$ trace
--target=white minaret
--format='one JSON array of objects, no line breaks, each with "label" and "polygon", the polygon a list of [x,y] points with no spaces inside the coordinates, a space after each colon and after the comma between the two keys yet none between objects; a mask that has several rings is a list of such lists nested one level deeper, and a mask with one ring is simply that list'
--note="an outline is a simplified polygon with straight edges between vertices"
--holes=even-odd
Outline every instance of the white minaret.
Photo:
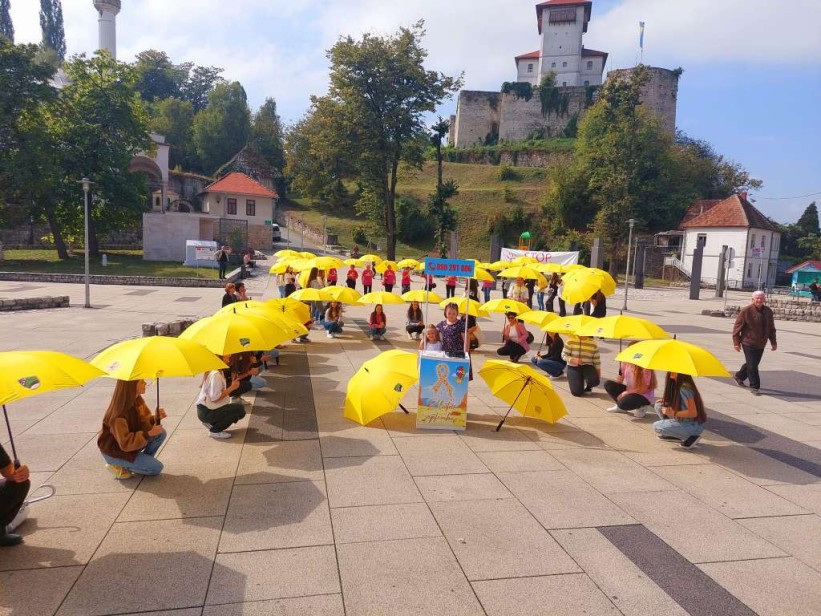
[{"label": "white minaret", "polygon": [[116,60],[116,17],[121,9],[121,0],[93,0],[94,5],[99,14],[99,49],[106,49]]}]

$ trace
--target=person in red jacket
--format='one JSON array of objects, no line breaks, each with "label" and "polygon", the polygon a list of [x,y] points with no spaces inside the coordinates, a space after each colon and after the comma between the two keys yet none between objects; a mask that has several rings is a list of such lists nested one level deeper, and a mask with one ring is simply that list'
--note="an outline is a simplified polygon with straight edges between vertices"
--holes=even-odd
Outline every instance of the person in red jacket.
[{"label": "person in red jacket", "polygon": [[328,286],[336,286],[338,278],[337,268],[332,267],[328,270],[326,279]]},{"label": "person in red jacket", "polygon": [[384,273],[383,274],[382,282],[385,292],[391,292],[396,282],[396,274],[391,265],[387,265]]},{"label": "person in red jacket", "polygon": [[374,274],[370,264],[368,264],[362,273],[363,295],[372,292],[373,278]]},{"label": "person in red jacket", "polygon": [[446,291],[446,298],[450,298],[455,296],[455,292],[457,281],[457,276],[448,276],[445,281]]},{"label": "person in red jacket", "polygon": [[402,294],[409,292],[411,289],[411,268],[407,267],[402,270],[401,281],[401,290]]},{"label": "person in red jacket", "polygon": [[346,275],[346,283],[349,288],[355,289],[357,280],[359,275],[354,265],[351,265]]}]

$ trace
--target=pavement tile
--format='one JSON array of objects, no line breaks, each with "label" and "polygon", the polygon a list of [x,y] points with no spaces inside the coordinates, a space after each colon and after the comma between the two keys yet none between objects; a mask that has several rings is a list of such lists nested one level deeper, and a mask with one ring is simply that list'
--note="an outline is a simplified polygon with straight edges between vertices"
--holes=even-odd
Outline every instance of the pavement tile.
[{"label": "pavement tile", "polygon": [[500,431],[496,432],[496,427],[500,418],[496,415],[490,423],[481,423],[469,421],[467,430],[457,436],[474,452],[538,450],[539,446],[524,432],[506,424]]},{"label": "pavement tile", "polygon": [[750,532],[736,522],[700,502],[694,496],[678,491],[646,493],[619,493],[611,495],[612,500],[691,562],[695,563],[785,556],[784,552]]},{"label": "pavement tile", "polygon": [[338,508],[330,510],[336,544],[407,539],[425,537],[441,537],[441,532],[427,505],[416,503],[412,504],[384,505]]},{"label": "pavement tile", "polygon": [[344,605],[340,594],[323,595],[232,604],[205,606],[201,616],[344,616]]},{"label": "pavement tile", "polygon": [[791,614],[805,616],[818,616],[821,612],[821,574],[793,558],[773,558],[736,562],[725,562],[707,563],[699,565],[701,569],[748,606],[759,616],[780,616]]},{"label": "pavement tile", "polygon": [[[398,411],[384,415],[380,418],[381,422],[392,438],[417,436],[428,437],[438,436],[436,437],[453,436],[457,431],[447,430],[420,429],[416,427],[416,416],[413,411],[415,407],[406,405],[412,414],[407,414]],[[377,425],[375,422],[371,425]]]},{"label": "pavement tile", "polygon": [[208,590],[206,604],[239,603],[275,599],[340,593],[340,589],[336,558],[333,546],[314,546],[297,548],[236,553],[218,554]]},{"label": "pavement tile", "polygon": [[539,472],[507,473],[499,474],[499,478],[540,523],[547,529],[588,527],[627,524],[635,523],[634,519],[610,500],[602,495],[574,473],[570,471],[543,471]]},{"label": "pavement tile", "polygon": [[257,484],[296,481],[322,481],[324,477],[319,441],[296,441],[269,443],[258,443],[246,444],[240,457],[236,480],[236,484]]},{"label": "pavement tile", "polygon": [[490,473],[478,474],[431,476],[417,477],[415,481],[426,502],[433,502],[463,500],[475,500],[509,498],[513,495],[505,487],[497,477]]},{"label": "pavement tile", "polygon": [[324,483],[318,482],[301,481],[297,482],[262,485],[234,486],[219,546],[219,552],[235,552],[333,544],[333,536],[327,502],[324,492]]},{"label": "pavement tile", "polygon": [[543,616],[547,614],[551,616],[576,616],[580,614],[587,616],[618,616],[620,612],[585,574],[567,574],[561,575],[494,580],[475,582],[473,586],[488,616]]},{"label": "pavement tile", "polygon": [[493,501],[445,502],[430,503],[430,508],[469,581],[578,572],[578,566],[522,505],[514,499],[491,500]]},{"label": "pavement tile", "polygon": [[[160,458],[166,466],[189,464],[195,464],[207,468],[224,469],[232,474],[240,457],[243,446],[243,430],[236,424],[227,430],[235,435],[231,438],[224,440],[213,439],[209,437],[205,428],[198,422],[197,430],[181,429],[175,430],[167,440]],[[247,417],[242,421],[247,422]]]},{"label": "pavement tile", "polygon": [[32,472],[57,471],[90,441],[96,440],[97,434],[92,432],[69,434],[35,434],[27,432],[14,439],[21,463],[26,464]]},{"label": "pavement tile", "polygon": [[794,420],[781,414],[769,413],[763,413],[744,417],[745,422],[770,431],[796,441],[801,442],[821,440],[821,426],[810,425],[803,421]]},{"label": "pavement tile", "polygon": [[562,470],[566,468],[552,456],[541,449],[534,451],[500,451],[480,452],[476,454],[488,468],[491,472],[498,473],[529,471],[541,471]]},{"label": "pavement tile", "polygon": [[821,515],[803,515],[753,518],[738,521],[741,525],[821,573]]},{"label": "pavement tile", "polygon": [[681,489],[694,496],[706,504],[731,518],[739,518],[801,514],[807,511],[792,503],[717,465],[697,465],[656,468],[654,471]]},{"label": "pavement tile", "polygon": [[531,433],[533,439],[539,446],[539,447],[548,451],[556,450],[582,448],[607,448],[606,443],[599,437],[580,429],[557,432],[537,432]]},{"label": "pavement tile", "polygon": [[283,440],[284,413],[280,410],[269,413],[253,413],[249,418],[245,441],[247,443],[269,443]]},{"label": "pavement tile", "polygon": [[551,452],[553,456],[566,467],[575,472],[603,494],[619,492],[656,491],[674,489],[673,485],[618,452],[605,450],[591,450],[570,449]]},{"label": "pavement tile", "polygon": [[765,489],[776,494],[805,509],[821,516],[821,483],[815,483],[803,485],[771,485],[765,486]]},{"label": "pavement tile", "polygon": [[644,616],[650,614],[663,614],[667,616],[684,616],[688,614],[680,606],[596,529],[580,529],[554,530],[550,533],[575,561],[625,616]]},{"label": "pavement tile", "polygon": [[[210,577],[222,522],[221,518],[200,519],[193,525],[181,520],[121,523],[114,525],[58,612],[58,616],[91,616],[142,611],[175,609],[202,605]],[[123,580],[128,580],[128,592],[124,592]]]},{"label": "pavement tile", "polygon": [[133,612],[129,614],[124,614],[120,616],[201,616],[202,612],[202,607],[194,607],[196,608],[191,608],[176,610],[169,610],[145,612]]},{"label": "pavement tile", "polygon": [[42,616],[48,614],[54,614],[83,570],[81,566],[74,567],[57,567],[45,569],[33,569],[0,573],[0,616]]},{"label": "pavement tile", "polygon": [[711,441],[701,446],[701,455],[706,455],[712,463],[721,465],[749,480],[757,485],[766,486],[777,484],[810,484],[818,482],[818,477],[756,451],[748,446],[727,441],[722,439]]},{"label": "pavement tile", "polygon": [[421,538],[405,540],[338,545],[339,567],[347,616],[357,616],[367,614],[389,614],[393,616],[418,615],[478,616],[484,613],[451,551],[443,538]]},{"label": "pavement tile", "polygon": [[422,502],[422,498],[413,480],[399,456],[376,456],[368,457],[329,458],[325,460],[325,474],[330,507],[343,507]]},{"label": "pavement tile", "polygon": [[637,463],[646,467],[704,464],[710,464],[709,456],[703,454],[704,447],[688,450],[679,447],[674,443],[663,441],[655,437],[651,430],[622,431],[600,435],[601,440],[607,445]]},{"label": "pavement tile", "polygon": [[323,458],[336,457],[387,455],[397,455],[397,451],[388,433],[379,426],[353,426],[350,421],[346,420],[347,424],[341,429],[330,430],[326,429],[321,429],[319,434]]},{"label": "pavement tile", "polygon": [[396,439],[395,444],[410,473],[414,476],[479,473],[487,472],[488,470],[478,457],[470,450],[458,436],[432,436],[409,439]]}]

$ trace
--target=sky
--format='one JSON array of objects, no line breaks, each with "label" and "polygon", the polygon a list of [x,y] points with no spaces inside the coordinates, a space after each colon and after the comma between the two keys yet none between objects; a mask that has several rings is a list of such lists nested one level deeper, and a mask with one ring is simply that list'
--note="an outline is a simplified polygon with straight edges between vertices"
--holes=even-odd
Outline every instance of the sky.
[{"label": "sky", "polygon": [[[693,137],[709,141],[719,153],[739,163],[765,184],[761,190],[750,194],[757,208],[778,222],[794,223],[811,201],[821,201],[821,39],[821,0],[593,0],[592,15],[584,45],[610,53],[606,70],[634,66],[639,59],[638,22],[645,21],[644,64],[685,70],[680,81],[677,127]],[[342,36],[360,37],[365,32],[388,35],[423,18],[427,32],[423,44],[429,52],[427,67],[452,76],[463,74],[465,89],[498,91],[503,82],[515,80],[514,56],[539,48],[534,0],[157,0],[122,0],[122,10],[117,19],[118,59],[132,62],[136,53],[150,48],[165,51],[173,61],[223,67],[225,78],[242,82],[253,109],[259,107],[267,97],[274,97],[284,122],[293,123],[308,110],[310,96],[325,94],[328,83],[327,50]],[[97,13],[91,0],[62,0],[68,54],[95,52],[98,40]],[[38,0],[10,0],[17,43],[41,41]],[[453,99],[436,111],[445,118],[456,111]]]}]

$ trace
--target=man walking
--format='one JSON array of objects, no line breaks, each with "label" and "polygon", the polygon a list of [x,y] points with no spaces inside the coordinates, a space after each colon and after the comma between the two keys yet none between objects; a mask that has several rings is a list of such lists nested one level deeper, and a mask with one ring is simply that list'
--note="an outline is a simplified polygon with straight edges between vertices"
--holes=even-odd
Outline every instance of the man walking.
[{"label": "man walking", "polygon": [[735,352],[744,351],[745,362],[733,378],[739,386],[744,387],[748,377],[752,395],[759,395],[760,381],[758,368],[762,358],[768,339],[773,352],[777,350],[776,331],[772,310],[765,305],[765,295],[763,291],[757,290],[752,295],[752,303],[740,311],[737,317],[733,329],[732,336]]}]

